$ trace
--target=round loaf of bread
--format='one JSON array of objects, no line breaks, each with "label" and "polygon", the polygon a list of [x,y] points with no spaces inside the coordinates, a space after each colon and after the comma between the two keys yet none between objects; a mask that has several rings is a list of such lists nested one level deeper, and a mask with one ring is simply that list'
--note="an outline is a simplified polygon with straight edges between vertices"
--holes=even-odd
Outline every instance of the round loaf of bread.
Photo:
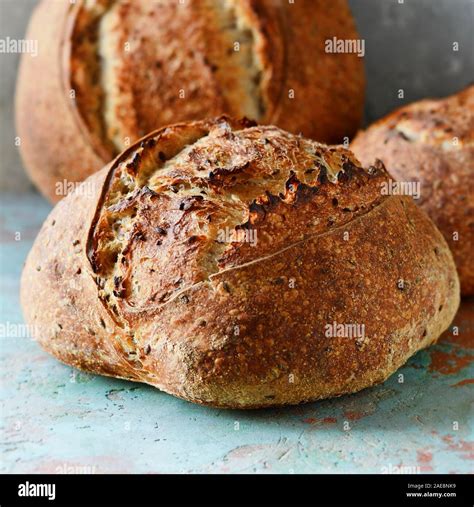
[{"label": "round loaf of bread", "polygon": [[376,159],[380,159],[394,178],[400,182],[420,184],[417,202],[428,214],[443,234],[453,253],[459,274],[462,295],[474,295],[474,264],[473,260],[474,244],[474,84],[458,94],[439,100],[422,100],[399,109],[370,126],[367,130],[359,133],[350,147],[363,164],[373,164]]},{"label": "round loaf of bread", "polygon": [[26,321],[33,327],[42,346],[64,362],[87,371],[149,383],[169,393],[194,402],[223,407],[247,408],[293,404],[354,392],[384,380],[417,351],[435,342],[452,321],[459,303],[459,282],[450,250],[440,232],[410,197],[382,195],[380,187],[389,177],[381,164],[364,170],[348,149],[329,147],[270,126],[257,126],[223,117],[212,121],[178,124],[151,133],[85,182],[58,204],[47,219],[27,259],[22,278],[21,297]]},{"label": "round loaf of bread", "polygon": [[167,124],[189,120],[196,120],[225,113],[277,125],[296,134],[300,133],[323,142],[342,142],[357,131],[362,115],[365,83],[362,58],[353,53],[327,52],[327,41],[356,40],[358,35],[346,0],[299,0],[293,3],[286,0],[90,0],[65,1],[43,0],[32,17],[27,37],[39,41],[38,57],[26,55],[22,58],[17,87],[17,126],[24,163],[33,181],[51,201],[60,200],[72,183],[82,181],[143,135]]}]

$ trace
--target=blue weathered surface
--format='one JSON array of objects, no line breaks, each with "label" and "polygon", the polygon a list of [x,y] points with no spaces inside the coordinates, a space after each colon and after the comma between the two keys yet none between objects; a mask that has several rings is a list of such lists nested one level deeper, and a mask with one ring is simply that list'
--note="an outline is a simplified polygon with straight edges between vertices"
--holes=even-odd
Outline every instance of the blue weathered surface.
[{"label": "blue weathered surface", "polygon": [[[34,341],[26,337],[14,338],[21,330],[22,317],[18,299],[19,279],[24,259],[39,227],[50,208],[39,196],[3,196],[1,207],[0,281],[1,285],[0,320],[2,327],[1,352],[1,472],[101,473],[142,472],[241,472],[273,473],[356,472],[361,473],[400,472],[471,472],[474,453],[470,425],[472,421],[472,350],[474,331],[474,300],[465,301],[456,322],[460,329],[459,337],[448,332],[437,346],[419,353],[403,368],[382,385],[354,395],[292,408],[246,412],[218,410],[194,405],[174,398],[148,386],[80,373],[60,363],[42,351]],[[21,241],[14,237],[16,232],[21,232]],[[403,383],[398,382],[403,373]]]}]

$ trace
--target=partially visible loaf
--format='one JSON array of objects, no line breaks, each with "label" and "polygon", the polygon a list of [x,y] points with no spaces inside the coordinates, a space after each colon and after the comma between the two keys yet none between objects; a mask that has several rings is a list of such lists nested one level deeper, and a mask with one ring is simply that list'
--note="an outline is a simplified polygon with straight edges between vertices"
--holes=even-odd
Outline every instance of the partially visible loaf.
[{"label": "partially visible loaf", "polygon": [[215,120],[172,125],[147,135],[57,205],[47,219],[26,261],[21,284],[21,299],[26,321],[37,330],[37,339],[44,348],[64,362],[83,370],[148,383],[186,400],[219,407],[252,408],[292,404],[351,393],[385,380],[417,351],[435,342],[451,322],[459,303],[459,283],[451,254],[443,237],[422,210],[408,196],[384,196],[380,188],[389,178],[382,164],[363,169],[351,152],[341,147],[323,145],[276,128],[223,117]]},{"label": "partially visible loaf", "polygon": [[27,37],[39,41],[39,55],[35,58],[23,56],[18,77],[16,110],[22,157],[33,181],[50,200],[57,201],[64,195],[58,181],[79,182],[97,170],[137,139],[156,128],[183,120],[196,120],[223,113],[238,116],[245,116],[326,142],[341,142],[356,132],[362,116],[365,83],[362,57],[353,53],[326,53],[326,40],[356,40],[358,35],[346,0],[300,0],[293,2],[282,0],[91,0],[66,1],[42,0],[32,17]]},{"label": "partially visible loaf", "polygon": [[473,260],[474,244],[474,84],[464,90],[444,99],[429,99],[416,102],[397,110],[369,127],[366,131],[360,132],[350,147],[363,164],[373,164],[376,159],[381,159],[396,180],[407,182],[420,182],[420,197],[417,201],[433,220],[443,234],[454,255],[461,282],[462,295],[474,295],[474,264]]}]

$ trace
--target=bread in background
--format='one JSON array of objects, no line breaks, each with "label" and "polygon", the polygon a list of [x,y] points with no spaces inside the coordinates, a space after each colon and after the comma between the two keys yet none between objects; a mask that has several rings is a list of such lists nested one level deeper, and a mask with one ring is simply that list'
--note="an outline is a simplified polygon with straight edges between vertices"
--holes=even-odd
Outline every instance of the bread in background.
[{"label": "bread in background", "polygon": [[390,174],[397,180],[407,182],[420,181],[420,199],[416,201],[429,215],[443,234],[454,255],[461,282],[462,295],[474,295],[474,84],[458,93],[443,99],[426,99],[401,108],[371,125],[368,129],[358,134],[350,147],[363,164],[373,164],[376,159],[382,160]]},{"label": "bread in background", "polygon": [[43,0],[35,11],[26,38],[39,40],[39,54],[35,59],[27,55],[22,58],[18,79],[16,103],[17,126],[24,163],[33,181],[50,200],[57,201],[63,196],[55,187],[60,182],[80,182],[146,133],[167,124],[185,120],[195,120],[223,113],[278,125],[294,133],[299,133],[326,142],[342,142],[358,129],[362,115],[365,83],[362,58],[353,53],[327,53],[324,48],[328,39],[356,40],[358,35],[346,0],[301,0],[291,3],[286,0],[188,0],[184,3],[177,0],[79,0],[75,2]]}]

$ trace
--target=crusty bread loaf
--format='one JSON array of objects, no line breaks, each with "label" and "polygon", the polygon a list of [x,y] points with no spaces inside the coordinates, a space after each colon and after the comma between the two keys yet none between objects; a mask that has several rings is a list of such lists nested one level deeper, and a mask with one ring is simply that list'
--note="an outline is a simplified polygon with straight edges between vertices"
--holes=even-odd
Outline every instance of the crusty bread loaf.
[{"label": "crusty bread loaf", "polygon": [[22,57],[17,89],[17,125],[23,159],[33,181],[50,200],[57,202],[63,195],[63,181],[78,182],[99,169],[132,142],[149,132],[167,124],[187,120],[196,120],[223,113],[240,117],[245,116],[326,142],[339,142],[355,133],[361,121],[365,85],[362,58],[352,53],[334,54],[325,52],[326,39],[358,39],[358,36],[346,0],[299,0],[293,3],[283,0],[113,0],[67,1],[43,0],[32,17],[27,37],[39,40],[39,53],[36,58]]},{"label": "crusty bread loaf", "polygon": [[422,100],[399,109],[370,126],[367,130],[359,133],[350,147],[363,164],[373,164],[376,159],[382,160],[390,174],[398,181],[420,183],[420,197],[417,201],[428,214],[442,232],[452,251],[460,277],[462,295],[474,295],[474,263],[473,259],[474,245],[474,84],[461,92],[444,99],[434,100]]},{"label": "crusty bread loaf", "polygon": [[255,126],[223,117],[213,121],[178,124],[147,135],[57,205],[47,219],[27,259],[21,283],[21,297],[26,321],[37,329],[37,338],[44,348],[66,363],[91,372],[145,382],[190,401],[217,406],[245,408],[292,404],[353,392],[384,380],[418,350],[433,343],[451,322],[459,303],[459,283],[451,253],[439,231],[410,197],[383,196],[380,187],[389,177],[381,164],[364,170],[349,151],[341,147],[329,147],[269,126]]}]

